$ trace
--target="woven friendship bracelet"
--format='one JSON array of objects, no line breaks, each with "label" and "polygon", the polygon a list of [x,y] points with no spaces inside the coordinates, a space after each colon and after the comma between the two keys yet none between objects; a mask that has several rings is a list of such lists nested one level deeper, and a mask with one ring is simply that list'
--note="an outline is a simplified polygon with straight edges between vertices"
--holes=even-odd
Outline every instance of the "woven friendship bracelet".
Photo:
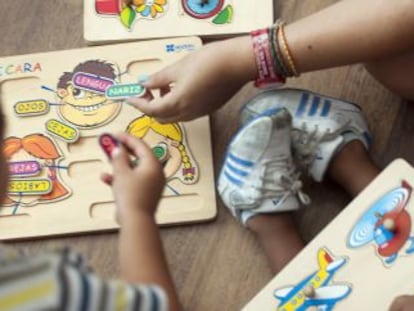
[{"label": "woven friendship bracelet", "polygon": [[256,87],[266,87],[271,86],[276,84],[280,84],[285,82],[285,78],[278,72],[276,70],[272,56],[271,43],[269,39],[269,28],[265,28],[267,29],[262,29],[251,32],[251,37],[253,45],[253,49],[255,54],[256,63],[258,71],[258,77],[255,82]]},{"label": "woven friendship bracelet", "polygon": [[280,72],[282,76],[286,77],[291,76],[287,67],[284,61],[283,54],[281,51],[278,41],[278,36],[279,30],[281,23],[280,21],[277,21],[273,27],[271,27],[271,44],[273,57],[274,65],[278,73],[279,72]]},{"label": "woven friendship bracelet", "polygon": [[255,83],[256,87],[266,87],[280,84],[285,82],[286,77],[299,76],[295,63],[295,62],[287,41],[284,29],[285,23],[279,20],[272,27],[258,30],[251,32],[251,36],[253,45],[258,72],[258,77]]},{"label": "woven friendship bracelet", "polygon": [[279,27],[279,31],[284,54],[285,54],[290,71],[294,76],[299,76],[299,75],[296,68],[294,60],[287,42],[284,29],[285,24],[282,22]]}]

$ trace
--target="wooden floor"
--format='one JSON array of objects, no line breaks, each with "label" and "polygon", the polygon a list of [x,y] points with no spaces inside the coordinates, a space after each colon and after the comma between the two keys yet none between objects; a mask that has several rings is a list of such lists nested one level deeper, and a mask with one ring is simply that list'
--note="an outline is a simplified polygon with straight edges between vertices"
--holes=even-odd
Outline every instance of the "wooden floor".
[{"label": "wooden floor", "polygon": [[[172,272],[181,298],[186,310],[208,311],[223,310],[238,310],[266,284],[272,276],[265,257],[253,236],[234,221],[222,204],[218,201],[219,211],[217,219],[212,223],[161,229],[162,235]],[[414,131],[414,105],[408,106],[403,100],[387,91],[369,76],[361,66],[352,66],[304,75],[298,79],[289,82],[290,86],[304,88],[349,100],[362,105],[374,136],[372,155],[381,168],[396,157],[402,156],[412,163],[414,158],[414,142],[412,138]],[[0,1],[0,56],[4,56],[86,47],[83,37],[83,0],[20,0],[4,1]],[[109,233],[74,237],[16,243],[14,244],[37,251],[57,245],[68,244],[84,254],[96,271],[106,277],[116,277],[118,272],[117,251],[117,233]],[[346,205],[350,198],[334,184],[327,182],[321,184],[306,183],[307,191],[313,199],[313,205],[297,214],[298,225],[305,240],[310,240]],[[246,98],[256,91],[248,85],[232,99],[222,110],[215,113],[212,119],[215,172],[218,173],[227,142],[237,128],[237,120],[228,120],[228,115],[237,115],[240,106]],[[287,21],[292,21],[318,10],[334,2],[333,0],[275,0],[275,16],[280,16]]]}]

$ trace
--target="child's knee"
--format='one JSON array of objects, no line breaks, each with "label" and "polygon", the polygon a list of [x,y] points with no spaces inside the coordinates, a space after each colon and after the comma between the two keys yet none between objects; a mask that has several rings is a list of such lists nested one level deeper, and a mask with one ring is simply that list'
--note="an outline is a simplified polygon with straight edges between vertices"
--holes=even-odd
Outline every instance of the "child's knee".
[{"label": "child's knee", "polygon": [[371,75],[391,91],[409,100],[414,100],[414,52],[398,56],[385,60],[365,64],[366,68]]}]

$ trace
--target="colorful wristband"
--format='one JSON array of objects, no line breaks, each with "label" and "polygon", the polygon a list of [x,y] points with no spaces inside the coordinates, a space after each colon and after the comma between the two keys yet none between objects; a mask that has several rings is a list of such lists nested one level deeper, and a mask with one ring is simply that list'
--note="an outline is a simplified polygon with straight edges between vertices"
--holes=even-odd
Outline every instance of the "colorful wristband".
[{"label": "colorful wristband", "polygon": [[272,55],[272,50],[271,43],[269,39],[269,28],[252,31],[251,34],[252,41],[258,72],[258,77],[255,82],[256,87],[262,88],[271,86],[278,85],[285,83],[285,79],[283,75],[277,72],[274,63]]}]

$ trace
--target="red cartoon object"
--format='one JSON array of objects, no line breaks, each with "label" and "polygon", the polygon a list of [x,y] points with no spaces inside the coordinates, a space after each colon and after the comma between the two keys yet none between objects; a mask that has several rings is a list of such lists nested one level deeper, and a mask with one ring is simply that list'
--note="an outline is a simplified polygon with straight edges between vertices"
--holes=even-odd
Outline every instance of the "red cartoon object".
[{"label": "red cartoon object", "polygon": [[119,15],[122,10],[123,0],[96,0],[95,4],[96,6],[96,11],[98,14],[109,15]]}]

